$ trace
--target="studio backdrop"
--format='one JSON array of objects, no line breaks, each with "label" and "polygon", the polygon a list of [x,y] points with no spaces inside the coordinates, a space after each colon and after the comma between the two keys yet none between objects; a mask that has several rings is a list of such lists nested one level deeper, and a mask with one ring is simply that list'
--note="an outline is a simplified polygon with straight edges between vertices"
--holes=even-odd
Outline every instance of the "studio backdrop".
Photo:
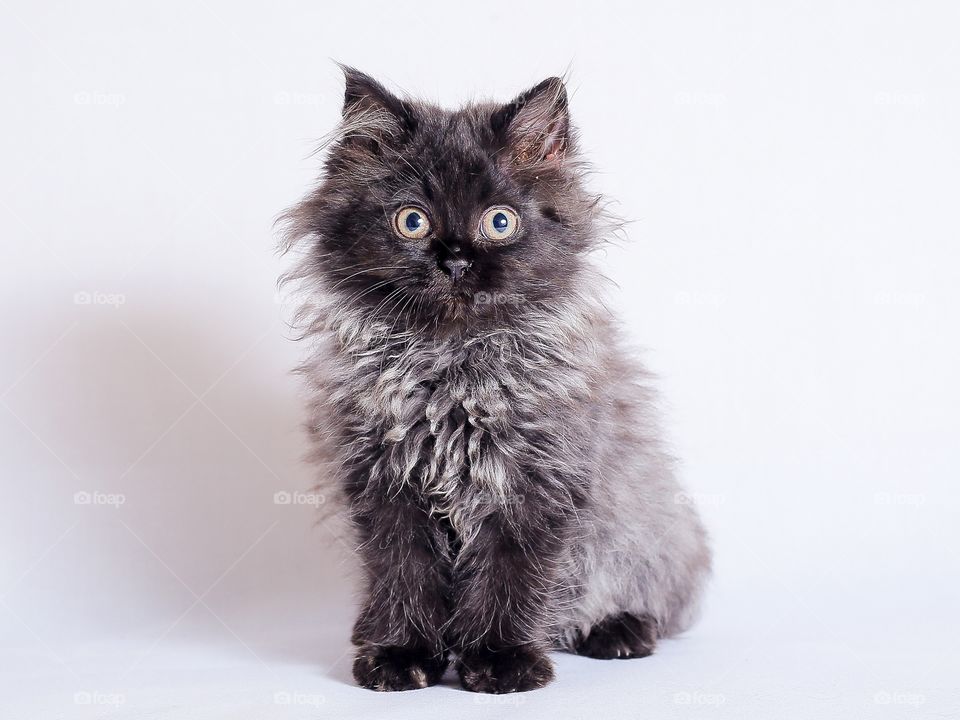
[{"label": "studio backdrop", "polygon": [[[5,3],[0,8],[0,243],[0,706],[9,718],[470,717],[864,717],[945,716],[958,708],[958,555],[960,229],[955,208],[960,191],[960,8],[950,3],[440,3],[113,3]],[[317,471],[307,463],[303,382],[290,372],[309,350],[291,326],[295,302],[276,283],[291,261],[277,254],[276,218],[315,184],[323,157],[313,152],[340,120],[344,76],[334,60],[368,71],[394,90],[449,107],[483,98],[505,101],[548,76],[566,75],[572,121],[594,170],[588,185],[625,224],[595,258],[609,281],[608,297],[640,359],[654,372],[666,434],[686,490],[675,501],[696,504],[712,539],[714,567],[700,622],[644,660],[603,662],[557,653],[557,680],[544,690],[496,698],[463,692],[452,682],[417,692],[382,694],[356,688],[350,672],[355,571],[342,540],[319,520],[328,498],[312,489]]]}]

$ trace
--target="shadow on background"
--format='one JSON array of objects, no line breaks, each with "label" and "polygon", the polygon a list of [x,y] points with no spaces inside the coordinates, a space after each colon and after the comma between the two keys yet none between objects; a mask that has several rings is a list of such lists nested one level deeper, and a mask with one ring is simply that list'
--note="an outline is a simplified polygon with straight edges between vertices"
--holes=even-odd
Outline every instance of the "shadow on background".
[{"label": "shadow on background", "polygon": [[252,653],[266,663],[291,662],[327,668],[333,678],[350,682],[351,573],[345,560],[347,548],[328,527],[318,524],[320,499],[310,493],[314,471],[301,461],[307,445],[301,428],[303,399],[297,379],[289,373],[303,349],[285,339],[290,334],[278,316],[219,325],[212,315],[176,313],[132,301],[118,306],[71,304],[35,314],[43,320],[26,327],[20,317],[5,318],[4,327],[30,347],[6,375],[0,425],[9,441],[11,466],[36,468],[28,482],[13,485],[8,506],[30,509],[12,516],[4,532],[24,560],[11,566],[4,599],[24,621],[24,628],[10,630],[7,638],[38,636],[53,649],[74,639],[140,638],[144,657],[167,643],[213,643],[240,653]]}]

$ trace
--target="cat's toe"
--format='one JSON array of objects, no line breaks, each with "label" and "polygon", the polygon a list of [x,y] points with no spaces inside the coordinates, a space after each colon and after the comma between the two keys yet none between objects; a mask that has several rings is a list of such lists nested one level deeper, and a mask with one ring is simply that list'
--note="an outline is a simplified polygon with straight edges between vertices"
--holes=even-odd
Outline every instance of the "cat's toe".
[{"label": "cat's toe", "polygon": [[360,686],[379,691],[399,691],[422,688],[439,683],[447,664],[446,656],[432,655],[425,650],[388,646],[378,646],[366,644],[359,648],[353,666],[354,677]]},{"label": "cat's toe", "polygon": [[573,650],[578,654],[599,659],[625,659],[650,656],[655,651],[657,636],[657,625],[655,620],[648,616],[636,616],[626,613],[607,618],[595,625],[586,636],[578,637]]},{"label": "cat's toe", "polygon": [[539,649],[529,646],[524,646],[496,651],[467,651],[461,656],[458,667],[458,672],[463,688],[474,692],[499,694],[526,691],[543,687],[553,679],[553,665],[547,656]]}]

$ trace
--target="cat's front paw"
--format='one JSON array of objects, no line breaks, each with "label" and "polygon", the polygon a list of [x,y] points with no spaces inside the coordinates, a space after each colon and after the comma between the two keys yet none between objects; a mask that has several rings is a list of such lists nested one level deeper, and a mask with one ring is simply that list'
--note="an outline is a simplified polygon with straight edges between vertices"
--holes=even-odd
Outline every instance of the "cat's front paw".
[{"label": "cat's front paw", "polygon": [[462,686],[466,689],[475,692],[500,694],[504,693],[519,692],[541,688],[550,682],[554,676],[552,663],[545,653],[531,645],[494,651],[468,651],[463,653],[458,663],[458,671]]},{"label": "cat's front paw", "polygon": [[358,650],[353,667],[353,674],[359,686],[378,691],[398,691],[423,688],[439,683],[447,665],[446,655],[433,655],[424,650],[390,646],[378,646],[364,643]]}]

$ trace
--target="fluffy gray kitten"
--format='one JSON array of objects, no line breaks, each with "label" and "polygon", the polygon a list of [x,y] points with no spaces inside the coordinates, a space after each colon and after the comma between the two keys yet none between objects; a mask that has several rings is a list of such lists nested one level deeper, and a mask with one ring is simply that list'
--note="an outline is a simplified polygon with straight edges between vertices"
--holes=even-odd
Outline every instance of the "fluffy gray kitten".
[{"label": "fluffy gray kitten", "polygon": [[586,193],[563,82],[551,77],[507,104],[470,104],[454,112],[395,96],[363,73],[347,68],[343,123],[329,148],[320,185],[287,214],[287,246],[302,250],[303,260],[289,276],[305,284],[315,300],[301,309],[307,335],[316,342],[302,370],[313,394],[311,431],[325,489],[339,500],[350,523],[365,573],[363,603],[352,635],[357,648],[353,672],[359,685],[378,690],[416,689],[438,682],[452,657],[466,690],[501,693],[542,687],[554,677],[547,650],[560,648],[597,658],[629,658],[650,655],[657,641],[690,625],[711,564],[704,531],[674,476],[673,463],[661,445],[645,372],[623,345],[617,323],[601,300],[601,281],[588,256],[607,233],[596,197]]}]

